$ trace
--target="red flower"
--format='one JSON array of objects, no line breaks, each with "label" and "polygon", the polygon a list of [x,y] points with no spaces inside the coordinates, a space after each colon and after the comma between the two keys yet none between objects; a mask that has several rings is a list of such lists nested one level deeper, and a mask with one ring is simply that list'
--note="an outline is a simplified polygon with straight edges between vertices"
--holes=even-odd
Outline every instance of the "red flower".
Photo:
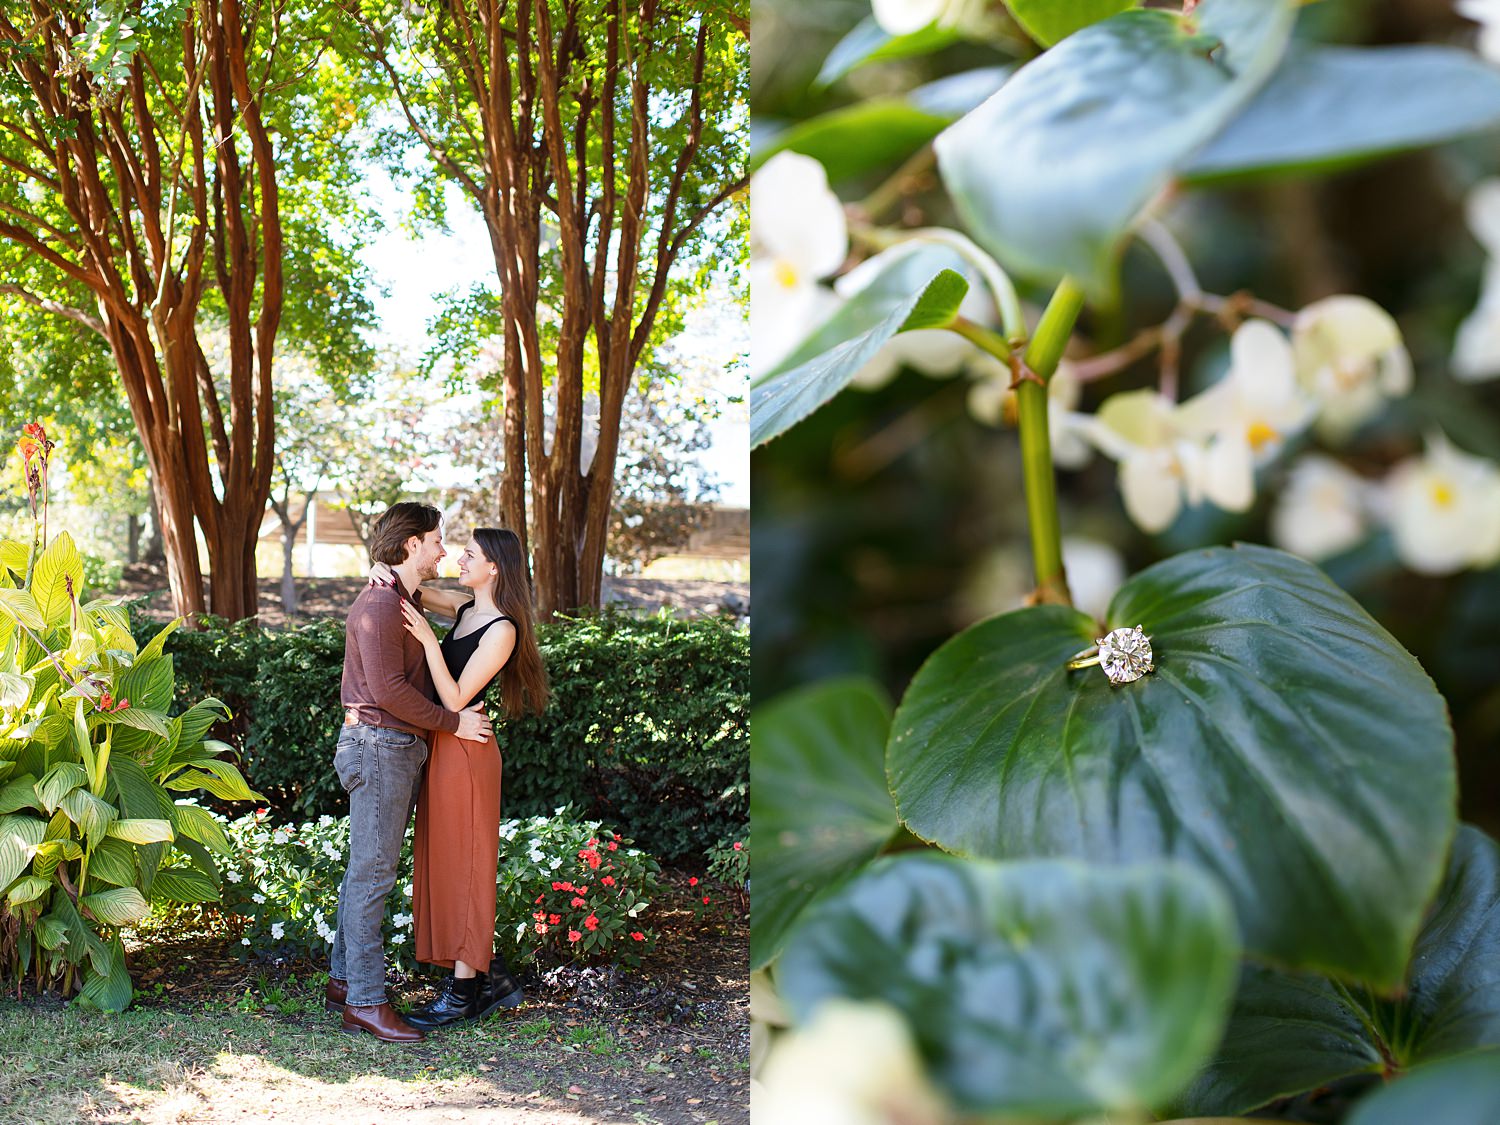
[{"label": "red flower", "polygon": [[733,850],[739,851],[742,850],[743,846],[742,842],[733,842]]},{"label": "red flower", "polygon": [[618,849],[618,844],[612,841],[607,845],[607,850],[614,851]]},{"label": "red flower", "polygon": [[553,925],[560,924],[562,918],[557,914],[551,914],[547,920]]},{"label": "red flower", "polygon": [[574,888],[576,894],[583,895],[588,894],[588,888],[586,885]]},{"label": "red flower", "polygon": [[535,932],[539,934],[546,934],[548,931],[548,926],[539,922],[534,925]]},{"label": "red flower", "polygon": [[571,906],[575,908],[580,908],[586,905],[586,900],[581,897],[576,897],[571,900]]},{"label": "red flower", "polygon": [[616,882],[613,876],[605,875],[601,881],[603,885],[610,886],[614,886]]},{"label": "red flower", "polygon": [[542,894],[537,897],[535,901],[538,904],[542,903],[546,895]]},{"label": "red flower", "polygon": [[539,911],[532,914],[535,920],[539,922],[543,922],[547,920],[545,911]]},{"label": "red flower", "polygon": [[581,940],[582,934],[578,931],[569,929],[568,934],[568,941],[575,943]]},{"label": "red flower", "polygon": [[695,887],[699,881],[697,877],[690,877],[689,882],[689,887]]},{"label": "red flower", "polygon": [[637,931],[630,934],[631,938],[637,941],[645,941],[645,935],[641,932]]},{"label": "red flower", "polygon": [[585,927],[591,931],[598,929],[599,922],[596,916],[591,913],[584,921]]},{"label": "red flower", "polygon": [[565,889],[565,884],[555,881],[551,883],[551,889],[555,891]]},{"label": "red flower", "polygon": [[591,869],[598,869],[601,862],[600,856],[595,852],[590,852],[586,858],[588,864]]},{"label": "red flower", "polygon": [[588,847],[595,847],[597,844],[597,838],[590,838],[588,841]]},{"label": "red flower", "polygon": [[123,698],[118,701],[115,710],[125,710],[130,706],[130,702],[127,698]]},{"label": "red flower", "polygon": [[710,896],[704,895],[702,901],[705,905],[710,904],[711,901]]}]

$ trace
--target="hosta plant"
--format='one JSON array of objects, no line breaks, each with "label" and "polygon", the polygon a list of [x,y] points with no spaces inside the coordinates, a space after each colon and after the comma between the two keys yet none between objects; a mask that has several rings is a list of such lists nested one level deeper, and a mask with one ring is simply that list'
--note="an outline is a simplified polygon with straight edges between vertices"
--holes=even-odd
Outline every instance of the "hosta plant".
[{"label": "hosta plant", "polygon": [[[39,523],[33,542],[0,541],[0,975],[18,990],[28,974],[38,989],[54,985],[88,1005],[118,1012],[130,1002],[132,990],[120,933],[149,914],[153,903],[211,901],[219,896],[220,878],[214,854],[228,851],[223,832],[202,809],[174,804],[176,794],[204,790],[226,801],[254,798],[238,768],[222,756],[228,747],[205,736],[227,713],[216,699],[201,700],[176,716],[169,715],[175,673],[163,642],[178,623],[170,624],[142,648],[132,637],[126,612],[115,599],[85,599],[82,558],[66,530],[44,545]],[[45,513],[45,464],[50,448],[39,426],[30,425],[22,446],[34,514],[39,491]],[[186,861],[181,867],[167,864],[173,854]]]},{"label": "hosta plant", "polygon": [[[1458,825],[1453,733],[1444,701],[1418,661],[1319,568],[1286,552],[1248,544],[1186,551],[1125,581],[1099,621],[1072,606],[1061,551],[1048,392],[1085,309],[1117,315],[1121,254],[1138,237],[1159,257],[1179,296],[1171,317],[1112,353],[1070,347],[1072,365],[1098,380],[1159,353],[1160,385],[1122,393],[1070,426],[1116,462],[1126,511],[1143,530],[1163,531],[1185,504],[1248,510],[1261,467],[1306,428],[1337,442],[1411,384],[1410,362],[1392,318],[1361,297],[1341,297],[1298,312],[1206,293],[1158,212],[1174,188],[1338,164],[1441,140],[1500,122],[1500,75],[1458,48],[1357,50],[1294,42],[1292,0],[1208,0],[1176,6],[1006,0],[1037,53],[911,141],[910,163],[848,213],[850,242],[879,251],[828,290],[816,282],[849,249],[842,231],[789,231],[815,214],[845,222],[818,194],[872,171],[886,145],[860,145],[853,114],[779,132],[760,156],[767,207],[755,204],[761,306],[775,355],[752,380],[752,441],[770,443],[852,383],[869,386],[902,362],[930,371],[951,345],[1013,393],[1036,582],[1028,606],[970,626],[929,656],[895,707],[874,684],[853,678],[814,684],[758,708],[753,729],[755,906],[750,958],[807,1036],[825,1005],[867,1004],[896,1015],[951,1113],[1044,1122],[1247,1113],[1343,1080],[1386,1080],[1500,1043],[1496,844]],[[1232,331],[1224,379],[1179,404],[1176,363],[1186,327],[1207,314]],[[1138,628],[1152,650],[1130,682],[1113,683],[1089,653],[1102,637]],[[942,184],[930,212],[959,217],[962,229],[878,225],[871,216],[932,184],[930,165]],[[864,29],[841,46],[840,74],[895,44]],[[1046,307],[1029,322],[1019,298],[1027,285]],[[1460,106],[1438,90],[1460,87],[1474,95]],[[765,1073],[789,1079],[771,1047]],[[796,1104],[798,1091],[777,1089],[774,1104]],[[1492,516],[1471,530],[1494,538]]]}]

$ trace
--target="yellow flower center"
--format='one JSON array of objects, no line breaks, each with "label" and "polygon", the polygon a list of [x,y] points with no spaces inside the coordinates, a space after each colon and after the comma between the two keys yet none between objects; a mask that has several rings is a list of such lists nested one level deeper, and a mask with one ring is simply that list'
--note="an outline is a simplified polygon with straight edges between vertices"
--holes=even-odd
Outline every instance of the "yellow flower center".
[{"label": "yellow flower center", "polygon": [[1432,500],[1435,506],[1441,509],[1445,509],[1452,506],[1456,498],[1455,489],[1447,482],[1440,479],[1431,483],[1430,490]]},{"label": "yellow flower center", "polygon": [[1248,427],[1247,434],[1247,440],[1255,452],[1259,452],[1263,447],[1279,438],[1279,433],[1265,422],[1257,420]]},{"label": "yellow flower center", "polygon": [[798,272],[793,264],[784,259],[778,259],[774,265],[774,274],[777,284],[787,289],[795,288],[800,278]]}]

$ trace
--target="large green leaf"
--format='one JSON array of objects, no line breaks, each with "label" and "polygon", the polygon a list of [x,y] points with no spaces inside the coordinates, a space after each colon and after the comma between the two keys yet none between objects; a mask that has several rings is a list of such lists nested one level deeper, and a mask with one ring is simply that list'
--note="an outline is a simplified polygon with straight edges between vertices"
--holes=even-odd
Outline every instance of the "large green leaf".
[{"label": "large green leaf", "polygon": [[125,709],[105,713],[102,717],[105,723],[121,725],[149,732],[168,739],[170,734],[165,713],[142,707],[131,706]]},{"label": "large green leaf", "polygon": [[1385,1088],[1362,1099],[1347,1119],[1348,1125],[1414,1125],[1419,1122],[1446,1125],[1491,1125],[1500,1120],[1500,1051],[1490,1050],[1423,1066]]},{"label": "large green leaf", "polygon": [[1172,1097],[1216,1046],[1232,991],[1236,953],[1230,908],[1211,880],[1185,867],[1161,864],[1121,869],[1093,868],[1067,861],[973,862],[930,854],[887,857],[808,909],[778,962],[777,985],[800,1020],[829,997],[887,1001],[903,1013],[933,1074],[964,1107],[1055,1120],[1105,1111],[1138,1113]]},{"label": "large green leaf", "polygon": [[0,709],[17,710],[26,707],[32,693],[33,683],[30,678],[13,672],[0,672]]},{"label": "large green leaf", "polygon": [[210,902],[216,901],[220,898],[219,886],[202,872],[191,868],[161,868],[156,874],[152,888],[151,897],[153,902],[167,901],[185,903]]},{"label": "large green leaf", "polygon": [[69,620],[71,608],[83,586],[83,560],[68,532],[60,532],[37,559],[32,578],[31,591],[46,627],[57,626]]},{"label": "large green leaf", "polygon": [[134,665],[117,678],[114,695],[119,699],[128,700],[131,706],[161,712],[167,711],[172,703],[173,665],[171,656],[149,655],[144,651]]},{"label": "large green leaf", "polygon": [[34,876],[28,876],[17,880],[6,893],[6,899],[12,907],[37,901],[42,898],[53,884],[50,880]]},{"label": "large green leaf", "polygon": [[0,613],[24,626],[33,629],[41,629],[45,627],[45,622],[35,599],[29,591],[7,588],[0,588]]},{"label": "large green leaf", "polygon": [[88,785],[89,778],[83,767],[73,762],[65,762],[53,767],[42,780],[36,784],[36,791],[44,809],[49,814],[53,813],[66,795],[81,786]]},{"label": "large green leaf", "polygon": [[1239,110],[1271,74],[1289,41],[1293,7],[1289,0],[1205,0],[1191,17],[1161,10],[1129,11],[1081,30],[1019,70],[992,98],[937,137],[936,147],[943,179],[970,233],[1006,267],[1049,281],[1071,274],[1095,302],[1113,299],[1119,245],[1139,213],[1168,183],[1177,169]]},{"label": "large green leaf", "polygon": [[822,325],[813,331],[774,368],[773,372],[788,371],[814,360],[844,342],[878,328],[885,319],[945,270],[962,275],[967,268],[962,255],[950,246],[930,242],[910,241],[887,250],[859,267],[869,271],[867,284],[846,298]]},{"label": "large green leaf", "polygon": [[35,787],[36,778],[30,774],[23,774],[14,778],[0,789],[0,813],[12,813],[24,808],[42,809],[42,804]]},{"label": "large green leaf", "polygon": [[1340,164],[1440,142],[1500,124],[1500,73],[1470,52],[1455,48],[1425,45],[1371,48],[1311,47],[1293,49],[1256,99],[1186,166],[1186,177],[1197,180]]},{"label": "large green leaf", "polygon": [[251,790],[238,768],[231,763],[217,758],[204,757],[195,759],[189,763],[192,767],[164,782],[166,787],[178,791],[190,791],[200,788],[223,800],[234,801],[265,800],[263,795]]},{"label": "large green leaf", "polygon": [[232,850],[224,829],[208,810],[196,805],[173,805],[171,819],[178,836],[179,843],[184,836],[203,843],[221,855],[230,855]]},{"label": "large green leaf", "polygon": [[102,881],[117,886],[135,885],[137,877],[137,870],[135,858],[135,847],[123,840],[110,837],[100,841],[90,852],[89,875]]},{"label": "large green leaf", "polygon": [[756,782],[751,789],[751,825],[755,891],[755,923],[751,935],[751,966],[758,969],[776,957],[792,922],[812,898],[868,863],[899,826],[884,774],[884,750],[889,731],[890,705],[878,688],[864,680],[839,680],[813,685],[757,709],[752,731],[751,763]]},{"label": "large green leaf", "polygon": [[935,23],[921,30],[904,35],[894,36],[884,30],[873,16],[868,16],[846,35],[829,53],[817,77],[817,84],[828,85],[861,67],[879,62],[930,54],[956,42],[960,36],[955,29],[940,27]]},{"label": "large green leaf", "polygon": [[125,963],[123,944],[117,938],[106,948],[105,972],[99,972],[96,966],[88,975],[79,997],[81,1002],[105,1011],[120,1012],[129,1004],[133,994],[132,984]]},{"label": "large green leaf", "polygon": [[108,826],[108,835],[134,844],[143,845],[158,842],[169,842],[175,837],[169,820],[134,818],[121,818]]},{"label": "large green leaf", "polygon": [[1125,583],[1109,609],[1109,628],[1141,624],[1152,639],[1156,671],[1133,683],[1113,688],[1097,666],[1068,671],[1067,661],[1100,634],[1089,617],[1066,607],[1027,608],[973,626],[940,649],[915,676],[893,722],[887,767],[900,814],[915,833],[957,853],[999,857],[1073,855],[1111,863],[1174,855],[1216,875],[1234,900],[1246,949],[1274,962],[1368,982],[1387,992],[1398,987],[1426,905],[1437,887],[1456,820],[1452,734],[1443,700],[1417,662],[1348,596],[1312,565],[1268,547],[1241,546],[1186,553],[1152,567]]},{"label": "large green leaf", "polygon": [[1137,0],[1006,0],[1006,4],[1022,27],[1039,43],[1049,47],[1079,30],[1136,6]]},{"label": "large green leaf", "polygon": [[150,906],[139,890],[132,886],[110,888],[83,896],[79,901],[80,906],[87,909],[97,919],[113,926],[124,926],[143,919],[150,911]]},{"label": "large green leaf", "polygon": [[1382,1073],[1487,1046],[1500,1046],[1500,846],[1477,829],[1465,825],[1456,838],[1443,889],[1419,937],[1411,961],[1407,992],[1398,1000],[1386,1000],[1321,977],[1290,974],[1247,966],[1220,1054],[1185,1097],[1184,1108],[1195,1113],[1237,1113],[1358,1073]]},{"label": "large green leaf", "polygon": [[920,292],[907,298],[870,330],[843,343],[797,368],[771,371],[752,386],[751,418],[752,444],[758,445],[775,437],[830,400],[893,337],[903,331],[943,327],[952,321],[969,286],[964,277],[950,270],[943,270]]},{"label": "large green leaf", "polygon": [[79,788],[71,792],[60,802],[60,806],[79,828],[92,847],[103,838],[110,825],[118,819],[118,810],[111,803],[95,796],[86,789]]},{"label": "large green leaf", "polygon": [[817,116],[780,132],[773,141],[756,152],[755,166],[781,151],[790,150],[816,159],[825,168],[830,183],[838,183],[904,159],[940,133],[952,120],[950,116],[934,114],[896,96],[866,100]]},{"label": "large green leaf", "polygon": [[0,835],[0,891],[17,879],[31,860],[34,844],[30,844],[17,834]]}]

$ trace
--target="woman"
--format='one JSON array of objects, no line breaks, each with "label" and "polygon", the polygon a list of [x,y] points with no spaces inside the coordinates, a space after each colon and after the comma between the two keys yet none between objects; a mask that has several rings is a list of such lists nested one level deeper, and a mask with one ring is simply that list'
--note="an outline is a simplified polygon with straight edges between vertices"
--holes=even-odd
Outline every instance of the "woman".
[{"label": "woman", "polygon": [[[418,800],[415,831],[413,893],[417,960],[450,968],[453,973],[440,984],[437,1000],[405,1017],[414,1027],[434,1028],[484,1016],[499,1006],[514,1007],[522,1001],[521,989],[493,949],[501,775],[500,752],[494,736],[476,743],[439,730],[431,735],[426,777]],[[518,536],[510,530],[477,528],[459,560],[459,582],[473,594],[424,589],[422,607],[454,620],[453,628],[440,644],[421,610],[405,602],[406,627],[425,647],[436,693],[445,707],[458,712],[483,696],[498,677],[505,713],[511,717],[544,709],[548,694],[545,669],[536,641],[525,558]],[[371,578],[386,580],[376,569]]]}]

